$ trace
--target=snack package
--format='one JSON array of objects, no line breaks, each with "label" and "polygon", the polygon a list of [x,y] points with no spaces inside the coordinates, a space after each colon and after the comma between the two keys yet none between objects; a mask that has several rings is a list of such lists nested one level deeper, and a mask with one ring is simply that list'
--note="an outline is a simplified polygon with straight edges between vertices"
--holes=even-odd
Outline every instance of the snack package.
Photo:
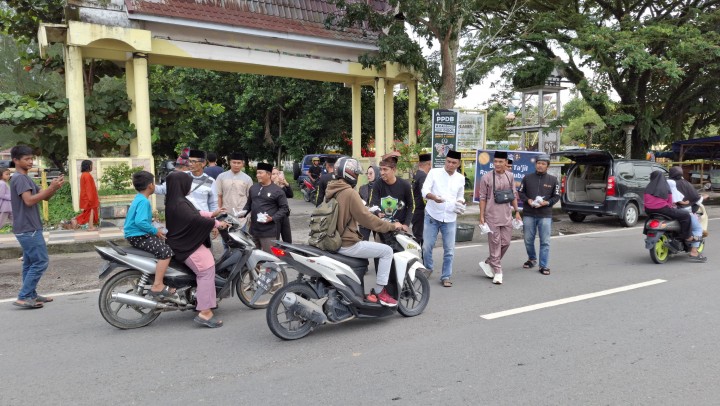
[{"label": "snack package", "polygon": [[492,232],[486,222],[482,224],[477,225],[480,229],[481,234],[486,235],[484,234],[492,233]]},{"label": "snack package", "polygon": [[512,228],[518,230],[523,228],[523,224],[522,220],[514,219],[512,221]]}]

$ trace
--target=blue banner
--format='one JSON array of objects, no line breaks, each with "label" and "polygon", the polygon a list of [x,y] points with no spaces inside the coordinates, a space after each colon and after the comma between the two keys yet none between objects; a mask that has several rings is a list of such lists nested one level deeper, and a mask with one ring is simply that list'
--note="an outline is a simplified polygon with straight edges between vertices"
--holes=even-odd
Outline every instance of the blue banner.
[{"label": "blue banner", "polygon": [[[541,152],[519,151],[503,151],[508,153],[508,158],[513,160],[512,171],[516,190],[518,189],[522,180],[526,174],[535,172],[535,161],[538,156],[543,154]],[[479,203],[479,187],[482,176],[489,172],[494,170],[493,158],[495,150],[476,150],[476,157],[475,182],[474,188],[473,199],[474,203]],[[522,207],[522,202],[518,202],[520,207]]]}]

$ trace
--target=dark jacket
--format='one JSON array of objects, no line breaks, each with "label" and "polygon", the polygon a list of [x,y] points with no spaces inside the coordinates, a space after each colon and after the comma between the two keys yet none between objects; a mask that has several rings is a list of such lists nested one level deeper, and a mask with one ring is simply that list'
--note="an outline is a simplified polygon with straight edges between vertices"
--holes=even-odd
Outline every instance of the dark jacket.
[{"label": "dark jacket", "polygon": [[318,192],[316,202],[316,207],[320,205],[325,199],[327,186],[330,181],[333,180],[334,176],[332,173],[323,173],[320,177],[318,184]]},{"label": "dark jacket", "polygon": [[[542,218],[552,217],[552,207],[560,200],[559,189],[559,184],[556,177],[546,173],[542,174],[532,173],[524,176],[520,186],[519,193],[520,198],[523,203],[523,215]],[[544,200],[548,201],[550,205],[535,208],[528,204],[528,199],[534,199],[538,196],[542,196]]]},{"label": "dark jacket", "polygon": [[414,209],[415,212],[420,211],[424,211],[426,204],[421,192],[424,183],[427,176],[426,172],[418,169],[413,177],[412,190],[415,208]]},{"label": "dark jacket", "polygon": [[[337,228],[338,232],[342,232],[342,246],[347,247],[351,246],[362,240],[362,236],[358,231],[358,223],[363,226],[376,232],[388,232],[392,231],[396,228],[392,223],[384,221],[369,212],[367,208],[363,203],[357,191],[352,188],[348,183],[343,180],[333,180],[329,182],[327,189],[327,199],[335,197],[338,202],[338,215]],[[343,229],[347,223],[347,228]]]},{"label": "dark jacket", "polygon": [[[244,209],[248,211],[250,218],[250,234],[258,238],[277,237],[278,224],[282,224],[284,218],[289,215],[289,208],[285,193],[282,188],[272,183],[266,186],[256,183],[249,189],[247,202]],[[262,212],[266,213],[272,217],[272,221],[268,223],[261,223],[257,222],[257,214]]]}]

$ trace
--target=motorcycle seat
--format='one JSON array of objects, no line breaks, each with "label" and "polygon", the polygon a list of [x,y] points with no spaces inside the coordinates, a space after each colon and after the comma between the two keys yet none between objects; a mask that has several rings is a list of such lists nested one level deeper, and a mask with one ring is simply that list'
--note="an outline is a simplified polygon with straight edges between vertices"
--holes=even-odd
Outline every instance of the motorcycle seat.
[{"label": "motorcycle seat", "polygon": [[[143,250],[133,247],[122,247],[122,251],[123,250],[128,254],[150,258],[156,258],[153,254]],[[169,266],[179,271],[190,274],[194,274],[194,272],[188,267],[184,263],[177,260],[173,257],[171,261]]]},{"label": "motorcycle seat", "polygon": [[655,219],[673,220],[673,218],[669,216],[665,215],[661,213],[653,213],[648,216],[650,219],[657,218]]},{"label": "motorcycle seat", "polygon": [[367,268],[369,265],[368,259],[364,258],[357,258],[346,256],[341,254],[328,252],[312,246],[308,245],[293,245],[296,247],[300,247],[304,250],[311,253],[318,255],[326,256],[333,259],[343,263],[353,268]]}]

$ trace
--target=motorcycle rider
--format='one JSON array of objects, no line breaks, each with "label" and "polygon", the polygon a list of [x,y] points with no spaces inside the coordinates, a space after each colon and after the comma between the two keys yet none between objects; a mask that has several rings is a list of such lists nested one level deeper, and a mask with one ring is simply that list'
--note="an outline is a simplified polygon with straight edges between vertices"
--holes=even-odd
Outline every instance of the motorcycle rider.
[{"label": "motorcycle rider", "polygon": [[356,258],[378,258],[376,285],[366,297],[366,301],[392,307],[397,305],[397,301],[388,293],[385,287],[388,282],[394,252],[390,246],[376,242],[362,241],[362,237],[358,230],[358,224],[378,233],[383,233],[406,228],[400,223],[392,223],[384,221],[370,213],[360,197],[359,193],[354,189],[357,183],[358,177],[362,172],[362,168],[358,161],[349,157],[342,157],[335,162],[334,171],[335,180],[330,181],[327,188],[327,199],[334,198],[338,201],[338,211],[337,231],[341,233],[342,245],[337,253]]},{"label": "motorcycle rider", "polygon": [[319,157],[313,157],[312,160],[312,165],[308,170],[306,173],[310,179],[313,184],[316,184],[322,172],[322,167],[319,165],[320,161]]},{"label": "motorcycle rider", "polygon": [[318,192],[316,198],[316,207],[320,205],[323,201],[326,194],[326,190],[329,180],[330,182],[333,178],[334,165],[336,161],[336,158],[327,157],[325,161],[325,173],[321,173],[318,183]]}]

